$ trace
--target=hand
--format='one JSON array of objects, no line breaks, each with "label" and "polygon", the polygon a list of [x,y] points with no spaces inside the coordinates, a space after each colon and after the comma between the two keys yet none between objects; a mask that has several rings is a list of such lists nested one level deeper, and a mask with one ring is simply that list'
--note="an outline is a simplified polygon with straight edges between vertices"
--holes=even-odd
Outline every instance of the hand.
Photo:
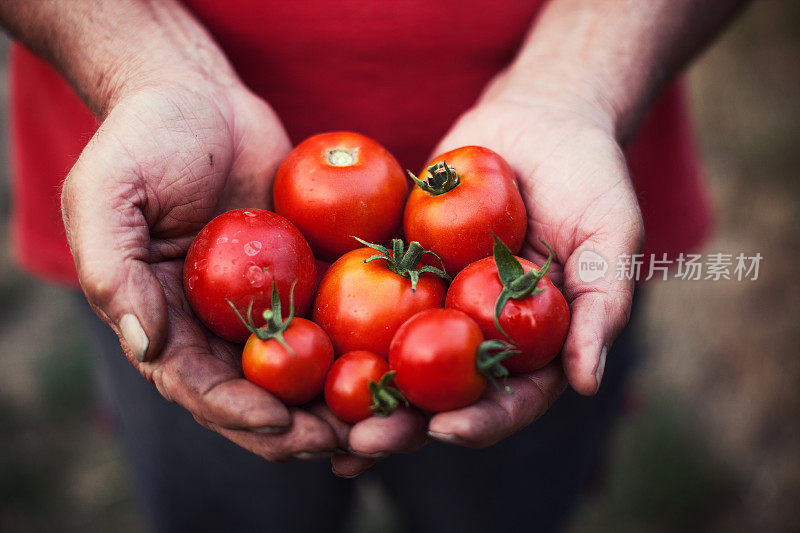
[{"label": "hand", "polygon": [[83,290],[97,314],[117,332],[129,361],[169,400],[186,407],[198,422],[267,459],[280,460],[332,452],[340,445],[335,432],[323,419],[303,409],[289,409],[273,396],[243,378],[240,362],[241,349],[212,335],[193,316],[182,290],[182,260],[195,234],[217,213],[240,206],[270,208],[272,176],[290,147],[289,141],[273,110],[239,84],[220,85],[201,76],[172,72],[167,83],[150,83],[118,98],[70,173],[63,187],[62,204],[65,226]]},{"label": "hand", "polygon": [[[557,256],[549,275],[563,292],[570,306],[572,323],[560,358],[541,370],[508,379],[515,394],[498,396],[496,390],[488,387],[483,399],[468,407],[435,415],[428,421],[428,435],[433,439],[469,446],[489,446],[525,427],[541,416],[565,389],[567,382],[582,395],[593,395],[600,387],[607,349],[628,322],[633,293],[633,282],[616,280],[612,272],[592,283],[583,282],[578,275],[578,261],[582,252],[589,250],[599,254],[612,265],[618,255],[637,253],[643,244],[643,226],[637,199],[629,178],[623,153],[614,135],[612,122],[593,106],[573,98],[518,96],[505,88],[505,78],[501,74],[479,103],[460,118],[434,151],[434,155],[465,145],[481,145],[492,149],[504,157],[516,171],[529,216],[528,234],[521,255],[542,266],[547,252],[539,241],[540,237],[552,245]],[[350,445],[357,451],[386,451],[401,448],[393,436],[404,432],[395,427],[389,431],[370,421],[375,430],[366,434],[351,432]],[[406,417],[396,423],[414,424]]]}]

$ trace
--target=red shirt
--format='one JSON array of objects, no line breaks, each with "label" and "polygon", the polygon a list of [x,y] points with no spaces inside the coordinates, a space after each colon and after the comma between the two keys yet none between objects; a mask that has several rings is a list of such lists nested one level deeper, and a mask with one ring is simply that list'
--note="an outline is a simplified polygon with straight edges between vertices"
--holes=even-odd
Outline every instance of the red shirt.
[{"label": "red shirt", "polygon": [[[240,0],[234,4],[212,0],[185,0],[186,5],[196,14],[220,45],[245,83],[274,107],[295,143],[315,133],[331,130],[354,130],[372,137],[386,146],[406,168],[419,168],[454,120],[474,103],[486,83],[514,57],[538,9],[539,2],[500,2],[485,0],[409,0],[402,2],[355,0],[339,2],[288,2],[276,0]],[[12,223],[15,252],[24,268],[53,281],[75,284],[75,269],[67,247],[59,209],[59,186],[98,124],[95,119],[55,71],[21,46],[14,46],[11,57],[11,122],[14,189]],[[709,228],[709,213],[681,90],[672,85],[657,100],[628,151],[628,161],[644,214],[647,239],[645,252],[674,254],[699,244]],[[435,21],[446,23],[447,31],[436,28]]]}]

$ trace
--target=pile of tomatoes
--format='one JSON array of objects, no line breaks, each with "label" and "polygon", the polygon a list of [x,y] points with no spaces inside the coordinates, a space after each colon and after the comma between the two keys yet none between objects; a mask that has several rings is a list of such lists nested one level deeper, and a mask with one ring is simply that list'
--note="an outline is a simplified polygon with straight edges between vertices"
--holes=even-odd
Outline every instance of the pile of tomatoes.
[{"label": "pile of tomatoes", "polygon": [[465,407],[480,398],[489,382],[503,381],[508,374],[530,372],[545,366],[561,351],[571,318],[566,300],[546,275],[553,253],[541,268],[512,254],[521,250],[527,227],[527,214],[513,170],[496,152],[476,146],[462,147],[430,160],[424,172],[408,179],[394,157],[376,141],[352,132],[334,132],[313,136],[294,148],[277,171],[273,191],[274,213],[257,209],[236,209],[219,215],[201,230],[188,250],[184,268],[184,289],[195,315],[215,334],[233,343],[244,343],[241,366],[246,377],[290,405],[302,405],[322,394],[337,417],[352,424],[374,414],[386,416],[399,406],[411,404],[429,413]]}]

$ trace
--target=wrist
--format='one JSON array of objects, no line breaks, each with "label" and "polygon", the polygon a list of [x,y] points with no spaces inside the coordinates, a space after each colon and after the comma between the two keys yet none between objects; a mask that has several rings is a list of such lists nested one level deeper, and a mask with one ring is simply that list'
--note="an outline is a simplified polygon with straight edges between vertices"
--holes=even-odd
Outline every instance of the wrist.
[{"label": "wrist", "polygon": [[593,76],[582,74],[573,71],[538,69],[535,73],[520,65],[514,64],[494,79],[482,96],[481,101],[510,103],[535,110],[539,113],[545,109],[551,114],[557,114],[567,119],[583,121],[586,125],[602,131],[618,140],[624,135],[622,131],[623,114],[619,106],[604,89],[600,80]]}]

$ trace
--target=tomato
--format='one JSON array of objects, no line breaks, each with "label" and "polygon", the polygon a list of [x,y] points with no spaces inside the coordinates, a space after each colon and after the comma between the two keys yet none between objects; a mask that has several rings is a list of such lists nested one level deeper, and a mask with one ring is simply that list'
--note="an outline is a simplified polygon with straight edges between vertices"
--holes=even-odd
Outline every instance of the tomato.
[{"label": "tomato", "polygon": [[290,299],[290,310],[287,320],[282,320],[281,305],[273,284],[272,308],[264,312],[265,327],[255,329],[249,309],[247,320],[239,317],[252,333],[244,347],[242,355],[242,368],[247,379],[272,393],[287,405],[300,405],[309,401],[322,392],[327,373],[334,359],[333,348],[329,339],[325,333],[319,326],[308,320],[294,317],[294,308]]},{"label": "tomato", "polygon": [[396,333],[391,343],[389,362],[390,368],[397,373],[394,379],[397,387],[411,403],[426,411],[438,412],[456,409],[472,404],[482,395],[488,379],[503,378],[507,373],[493,358],[499,359],[510,354],[510,346],[500,341],[485,342],[478,324],[463,312],[451,309],[429,309],[416,314],[403,324]]},{"label": "tomato", "polygon": [[[570,322],[570,312],[565,298],[546,274],[552,255],[544,268],[540,269],[530,261],[512,255],[509,250],[496,247],[495,256],[480,260],[470,265],[458,274],[449,288],[445,307],[463,311],[476,321],[487,339],[507,339],[517,346],[520,352],[502,363],[509,371],[517,373],[530,372],[543,367],[558,355],[565,342]],[[515,291],[506,288],[523,275],[528,275],[528,283],[523,283],[516,300],[511,294]],[[496,325],[495,318],[496,308],[502,292],[508,297],[497,316],[500,327],[507,335],[503,335]],[[511,268],[504,284],[498,272],[498,263],[504,272]],[[537,279],[536,271],[540,271],[541,279]]]},{"label": "tomato", "polygon": [[289,221],[274,213],[257,209],[237,209],[222,214],[210,221],[197,235],[188,250],[183,271],[184,290],[191,306],[198,318],[215,334],[231,342],[243,343],[248,337],[248,331],[232,310],[226,300],[232,301],[240,313],[244,313],[252,302],[255,316],[259,317],[269,304],[271,281],[275,280],[281,300],[286,304],[291,284],[296,282],[295,297],[298,314],[305,315],[311,303],[315,281],[314,259],[310,248],[300,232]]},{"label": "tomato", "polygon": [[499,155],[488,149],[476,146],[467,146],[442,154],[431,161],[410,194],[404,213],[404,231],[407,239],[417,241],[426,249],[433,251],[441,257],[448,272],[455,274],[472,262],[492,254],[492,232],[499,236],[516,253],[522,246],[527,226],[527,215],[513,170]]},{"label": "tomato", "polygon": [[392,253],[382,246],[372,245],[354,250],[344,255],[331,266],[319,286],[313,309],[313,318],[330,336],[337,354],[355,350],[367,350],[387,358],[392,337],[399,326],[412,315],[424,309],[443,306],[447,286],[441,277],[449,278],[445,273],[429,266],[418,267],[423,252],[418,243],[411,243],[407,252],[403,252],[402,240],[394,239]]},{"label": "tomato", "polygon": [[349,423],[356,423],[374,414],[385,416],[406,400],[398,390],[389,385],[394,375],[390,372],[389,365],[385,359],[371,352],[365,351],[353,351],[345,354],[335,361],[328,373],[325,384],[324,392],[327,405],[338,418]]},{"label": "tomato", "polygon": [[360,246],[350,237],[354,235],[371,242],[385,243],[395,235],[401,224],[402,213],[408,190],[408,182],[401,167],[392,155],[381,145],[368,137],[353,132],[329,132],[310,137],[294,148],[279,167],[274,184],[273,195],[276,212],[292,221],[306,237],[315,253],[320,258],[333,261],[345,253]]}]

